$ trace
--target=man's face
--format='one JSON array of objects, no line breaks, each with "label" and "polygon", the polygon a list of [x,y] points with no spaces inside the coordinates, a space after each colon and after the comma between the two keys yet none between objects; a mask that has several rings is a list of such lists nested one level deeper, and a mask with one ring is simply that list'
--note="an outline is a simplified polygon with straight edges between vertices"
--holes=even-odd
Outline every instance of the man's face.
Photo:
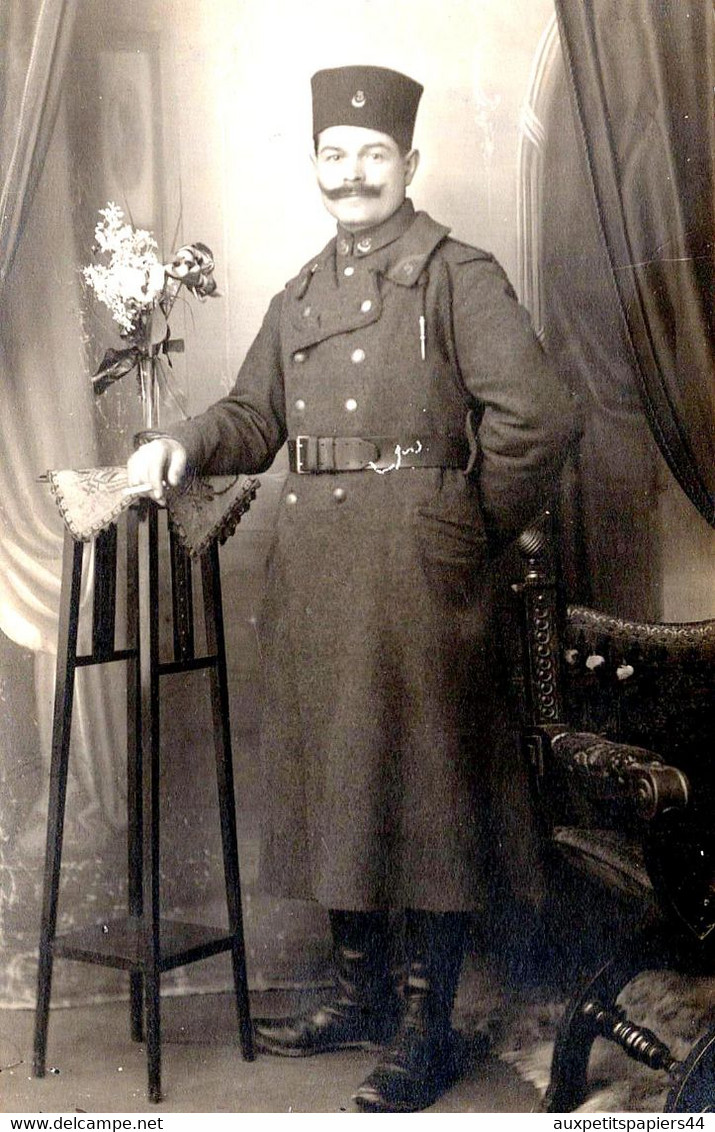
[{"label": "man's face", "polygon": [[404,155],[394,139],[386,134],[359,126],[331,126],[319,134],[314,162],[318,183],[325,206],[331,215],[350,231],[357,231],[377,225],[389,218],[403,203],[407,186],[411,183],[419,160],[417,150]]}]

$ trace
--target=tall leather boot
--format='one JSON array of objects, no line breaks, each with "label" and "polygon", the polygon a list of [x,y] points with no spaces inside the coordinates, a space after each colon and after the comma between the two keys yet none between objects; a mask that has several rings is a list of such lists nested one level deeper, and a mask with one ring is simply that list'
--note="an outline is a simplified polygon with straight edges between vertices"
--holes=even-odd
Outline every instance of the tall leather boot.
[{"label": "tall leather boot", "polygon": [[329,1002],[312,1013],[286,1020],[269,1020],[255,1024],[256,1045],[259,1050],[279,1056],[297,1057],[350,1048],[368,1048],[388,1042],[397,1028],[401,1006],[390,971],[388,915],[380,912],[344,912],[331,910],[329,914],[334,947],[336,974],[335,992]]},{"label": "tall leather boot", "polygon": [[378,1065],[358,1089],[353,1099],[360,1110],[377,1112],[413,1112],[429,1107],[456,1079],[458,1074],[451,1024],[451,1015],[464,953],[466,933],[466,917],[460,913],[436,913],[407,911],[405,927],[406,968],[405,1009],[401,1025]]}]

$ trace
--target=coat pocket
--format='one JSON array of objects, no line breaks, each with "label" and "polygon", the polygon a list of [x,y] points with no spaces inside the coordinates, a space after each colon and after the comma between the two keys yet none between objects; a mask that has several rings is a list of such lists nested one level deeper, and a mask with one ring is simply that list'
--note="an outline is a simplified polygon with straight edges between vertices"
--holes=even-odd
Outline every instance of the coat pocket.
[{"label": "coat pocket", "polygon": [[468,605],[475,597],[486,567],[487,547],[483,522],[475,489],[463,480],[455,491],[443,490],[435,500],[417,507],[414,518],[414,530],[421,566],[433,595],[439,600],[458,605]]}]

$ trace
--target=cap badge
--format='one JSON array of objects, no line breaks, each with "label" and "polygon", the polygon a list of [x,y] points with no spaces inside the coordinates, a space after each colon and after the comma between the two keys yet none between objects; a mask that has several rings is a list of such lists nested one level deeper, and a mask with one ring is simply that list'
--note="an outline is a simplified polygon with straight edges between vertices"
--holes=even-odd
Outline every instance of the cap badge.
[{"label": "cap badge", "polygon": [[362,89],[358,89],[355,93],[351,101],[353,107],[357,108],[361,108],[365,106],[366,100],[367,102],[365,93]]}]

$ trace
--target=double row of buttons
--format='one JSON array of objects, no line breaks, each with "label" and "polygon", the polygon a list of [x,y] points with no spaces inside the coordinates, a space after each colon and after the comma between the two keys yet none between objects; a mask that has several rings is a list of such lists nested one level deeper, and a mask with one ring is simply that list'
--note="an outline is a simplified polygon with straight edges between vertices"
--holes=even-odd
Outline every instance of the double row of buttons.
[{"label": "double row of buttons", "polygon": [[[353,398],[348,398],[344,405],[345,410],[351,413],[356,411],[358,407],[357,401]],[[295,401],[295,409],[299,412],[304,412],[306,408],[306,403],[304,399],[300,398]]]},{"label": "double row of buttons", "polygon": [[[373,304],[372,299],[364,299],[359,306],[362,313],[368,313],[372,310]],[[308,304],[302,311],[303,318],[309,318],[312,313],[312,307]]]},{"label": "double row of buttons", "polygon": [[[347,494],[343,488],[337,487],[332,492],[332,498],[337,503],[341,503],[345,501]],[[298,495],[294,492],[289,492],[285,498],[285,504],[291,507],[296,505],[298,501]]]},{"label": "double row of buttons", "polygon": [[[350,360],[355,364],[360,364],[365,360],[366,356],[364,349],[360,348],[356,348],[351,352]],[[307,353],[304,351],[298,351],[293,354],[293,361],[298,364],[303,363],[307,357]]]}]

